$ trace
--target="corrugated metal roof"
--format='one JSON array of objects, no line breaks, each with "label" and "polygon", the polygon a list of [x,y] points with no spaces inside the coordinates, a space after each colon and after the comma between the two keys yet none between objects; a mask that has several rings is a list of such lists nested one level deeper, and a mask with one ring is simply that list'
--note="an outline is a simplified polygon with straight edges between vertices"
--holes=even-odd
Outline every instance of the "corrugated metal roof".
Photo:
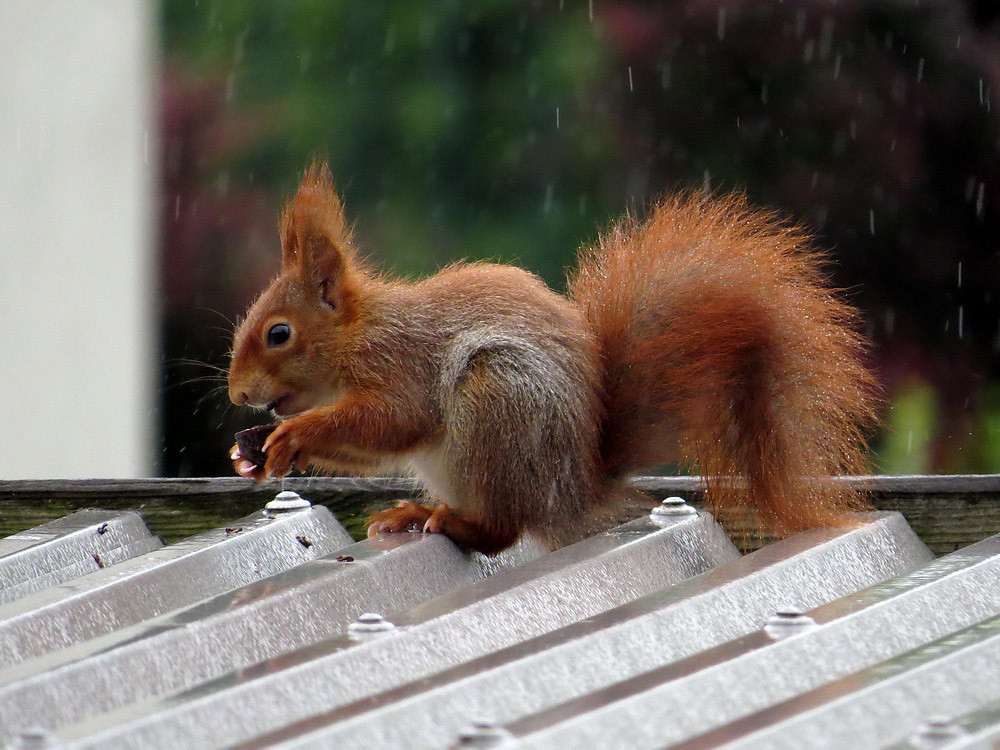
[{"label": "corrugated metal roof", "polygon": [[[92,511],[67,516],[0,540],[0,742],[12,747],[132,748],[229,747],[443,748],[894,747],[990,746],[1000,730],[1000,535],[935,558],[899,512],[860,513],[853,526],[808,531],[741,555],[709,513],[673,503],[656,512],[549,554],[528,539],[494,560],[462,552],[444,537],[406,532],[354,543],[326,507],[270,508],[161,548],[135,514]],[[973,477],[963,490],[994,506],[1000,481]]]}]

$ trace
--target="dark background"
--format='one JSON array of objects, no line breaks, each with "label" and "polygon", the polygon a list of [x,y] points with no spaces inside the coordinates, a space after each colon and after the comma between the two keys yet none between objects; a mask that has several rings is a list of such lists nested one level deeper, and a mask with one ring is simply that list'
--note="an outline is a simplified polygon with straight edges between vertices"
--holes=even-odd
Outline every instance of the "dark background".
[{"label": "dark background", "polygon": [[623,210],[641,214],[657,195],[680,186],[745,191],[754,202],[811,227],[831,255],[833,280],[862,308],[884,397],[884,428],[873,437],[875,471],[888,472],[1000,472],[1000,179],[1000,18],[993,1],[703,0],[688,2],[486,1],[289,2],[163,0],[162,11],[160,222],[163,350],[161,475],[228,475],[232,432],[262,418],[229,406],[223,383],[233,323],[278,269],[277,212],[313,155],[327,156],[361,244],[377,263],[402,275],[426,274],[456,258],[486,258],[524,265],[559,289],[576,250]]}]

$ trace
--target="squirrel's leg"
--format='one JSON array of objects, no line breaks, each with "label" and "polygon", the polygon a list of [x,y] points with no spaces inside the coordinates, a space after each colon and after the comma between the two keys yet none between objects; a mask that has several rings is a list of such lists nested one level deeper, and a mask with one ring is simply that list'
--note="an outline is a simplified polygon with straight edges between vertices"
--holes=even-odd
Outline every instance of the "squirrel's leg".
[{"label": "squirrel's leg", "polygon": [[381,398],[376,394],[347,395],[334,405],[312,409],[282,422],[267,439],[263,447],[267,457],[264,477],[281,477],[289,472],[293,463],[302,470],[309,464],[336,463],[338,457],[349,451],[353,463],[364,465],[381,461],[406,452],[421,441],[430,429],[425,415],[412,409],[408,410],[401,407],[398,400],[390,397]]},{"label": "squirrel's leg", "polygon": [[428,507],[403,499],[396,507],[380,511],[371,516],[367,536],[371,537],[382,532],[400,532],[416,526],[428,533],[442,533],[462,547],[493,555],[508,547],[516,541],[519,535],[518,530],[510,524],[499,527],[467,518],[444,503],[438,503],[432,512]]},{"label": "squirrel's leg", "polygon": [[451,509],[446,503],[439,503],[424,524],[424,531],[431,533],[443,533],[460,546],[469,549],[476,550],[488,555],[494,555],[512,545],[521,534],[513,524],[488,524],[481,520],[471,520]]},{"label": "squirrel's leg", "polygon": [[493,555],[514,543],[525,530],[546,536],[548,529],[564,519],[576,518],[594,502],[599,405],[586,376],[586,362],[572,359],[550,342],[541,341],[535,345],[504,342],[494,348],[484,348],[471,354],[445,403],[446,440],[443,445],[443,459],[453,483],[454,505],[439,504],[424,529],[444,533],[462,546]]}]

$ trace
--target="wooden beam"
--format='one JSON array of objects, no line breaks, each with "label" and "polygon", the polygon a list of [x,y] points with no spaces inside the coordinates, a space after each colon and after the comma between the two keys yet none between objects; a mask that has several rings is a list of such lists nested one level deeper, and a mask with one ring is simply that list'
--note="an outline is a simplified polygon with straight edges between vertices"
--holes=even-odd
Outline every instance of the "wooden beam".
[{"label": "wooden beam", "polygon": [[[83,508],[132,509],[142,512],[152,531],[169,543],[210,528],[221,526],[259,509],[282,488],[296,491],[316,503],[327,505],[358,539],[363,535],[365,517],[399,499],[419,495],[419,486],[413,478],[296,477],[261,484],[239,477],[217,478],[188,478],[41,480],[0,481],[0,536],[7,536]],[[948,552],[1000,532],[1000,475],[857,476],[842,480],[867,486],[875,509],[901,511],[913,528],[937,555]],[[676,494],[700,505],[703,484],[698,477],[640,477],[633,480],[633,486],[657,500]],[[627,510],[634,515],[643,512],[639,505]]]}]

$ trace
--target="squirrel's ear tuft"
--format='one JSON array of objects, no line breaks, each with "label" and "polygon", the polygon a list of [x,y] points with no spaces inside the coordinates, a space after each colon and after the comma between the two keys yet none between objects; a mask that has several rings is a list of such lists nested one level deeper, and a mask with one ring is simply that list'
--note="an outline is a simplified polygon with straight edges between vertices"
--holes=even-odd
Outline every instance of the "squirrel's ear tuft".
[{"label": "squirrel's ear tuft", "polygon": [[343,206],[334,188],[331,174],[326,162],[314,161],[304,174],[302,182],[295,196],[286,206],[282,214],[280,228],[282,251],[282,273],[300,275],[303,281],[331,289],[337,286],[348,262],[353,256],[351,232],[346,222]]}]

